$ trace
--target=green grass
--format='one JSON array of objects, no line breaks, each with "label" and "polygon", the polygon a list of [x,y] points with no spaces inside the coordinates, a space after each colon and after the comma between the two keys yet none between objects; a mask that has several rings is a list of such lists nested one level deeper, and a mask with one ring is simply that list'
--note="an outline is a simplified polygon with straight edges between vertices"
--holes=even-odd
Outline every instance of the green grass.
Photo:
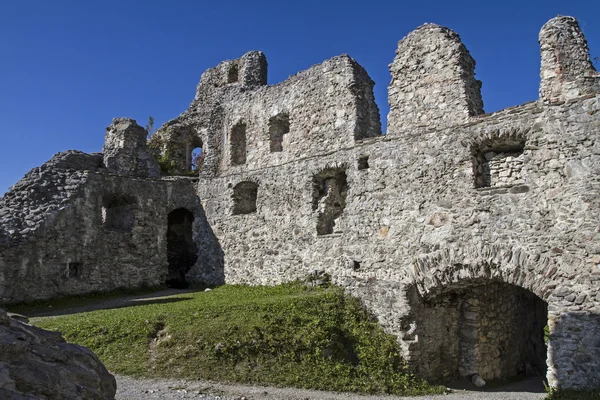
[{"label": "green grass", "polygon": [[297,283],[271,287],[225,286],[207,292],[187,293],[169,298],[170,302],[151,304],[58,317],[32,319],[34,324],[43,328],[61,331],[68,340],[91,348],[112,372],[137,376],[192,378],[245,383],[255,383],[329,390],[411,395],[444,392],[445,388],[428,384],[410,374],[399,353],[395,337],[384,333],[373,318],[362,308],[358,300],[344,295],[340,288],[325,288],[309,289]]},{"label": "green grass", "polygon": [[545,399],[548,400],[600,400],[600,390],[570,390],[550,389],[548,395]]}]

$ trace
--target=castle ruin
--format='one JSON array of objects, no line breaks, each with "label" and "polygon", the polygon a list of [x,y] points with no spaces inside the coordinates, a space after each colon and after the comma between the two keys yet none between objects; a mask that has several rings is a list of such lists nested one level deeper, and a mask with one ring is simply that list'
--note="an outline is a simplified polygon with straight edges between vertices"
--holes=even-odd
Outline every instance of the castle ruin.
[{"label": "castle ruin", "polygon": [[[401,40],[392,63],[387,133],[382,135],[379,111],[373,97],[373,82],[364,69],[348,55],[337,56],[274,85],[267,85],[267,62],[263,53],[254,51],[205,71],[189,109],[157,130],[147,144],[145,130],[129,119],[115,119],[108,128],[103,153],[63,152],[29,173],[0,200],[0,303],[12,303],[106,290],[161,285],[244,283],[271,285],[324,273],[361,300],[387,331],[396,335],[405,357],[418,375],[439,383],[478,373],[483,379],[506,378],[523,372],[546,376],[550,385],[566,388],[600,387],[600,77],[591,64],[587,43],[575,19],[560,16],[547,22],[540,31],[541,61],[540,100],[485,115],[473,59],[455,31],[433,24],[424,24]],[[190,176],[193,149],[201,147],[204,160],[198,176]]]}]

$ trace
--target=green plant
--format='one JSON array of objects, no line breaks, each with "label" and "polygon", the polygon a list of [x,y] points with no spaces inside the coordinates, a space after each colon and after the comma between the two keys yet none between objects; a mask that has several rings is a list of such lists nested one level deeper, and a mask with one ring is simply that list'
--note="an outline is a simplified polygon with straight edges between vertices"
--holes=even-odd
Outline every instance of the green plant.
[{"label": "green plant", "polygon": [[154,118],[151,116],[149,116],[148,122],[145,127],[145,128],[147,132],[147,136],[150,137],[154,132]]},{"label": "green plant", "polygon": [[545,400],[600,400],[600,390],[566,390],[554,388],[547,388],[548,394]]},{"label": "green plant", "polygon": [[177,168],[177,165],[175,161],[169,156],[168,152],[163,155],[159,156],[157,161],[161,170],[162,173],[167,174],[171,174],[175,172]]}]

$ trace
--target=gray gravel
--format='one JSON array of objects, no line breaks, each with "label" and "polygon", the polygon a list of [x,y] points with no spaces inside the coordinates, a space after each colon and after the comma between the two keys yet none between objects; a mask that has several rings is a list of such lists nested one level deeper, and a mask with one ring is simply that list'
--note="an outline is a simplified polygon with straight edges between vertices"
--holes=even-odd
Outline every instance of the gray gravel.
[{"label": "gray gravel", "polygon": [[539,391],[540,382],[536,380],[523,381],[495,389],[486,389],[498,391],[474,391],[457,389],[446,395],[410,397],[387,396],[383,395],[369,396],[346,393],[338,393],[299,389],[235,385],[228,385],[210,382],[169,379],[136,379],[124,376],[117,376],[117,400],[188,399],[227,400],[275,400],[368,400],[383,399],[390,400],[413,399],[438,399],[457,400],[461,399],[474,400],[543,400],[546,394],[532,391]]}]

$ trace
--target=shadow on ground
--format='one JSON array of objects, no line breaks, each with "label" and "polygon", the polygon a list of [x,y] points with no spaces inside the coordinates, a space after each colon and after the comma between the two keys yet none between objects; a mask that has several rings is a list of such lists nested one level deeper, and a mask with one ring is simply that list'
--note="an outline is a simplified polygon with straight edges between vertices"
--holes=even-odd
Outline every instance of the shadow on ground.
[{"label": "shadow on ground", "polygon": [[108,298],[86,299],[85,304],[53,306],[51,305],[28,305],[18,306],[10,310],[32,318],[39,317],[48,317],[68,315],[105,309],[110,309],[155,304],[160,304],[177,302],[190,300],[194,297],[169,297],[172,296],[203,291],[202,289],[166,289],[151,293],[126,295]]},{"label": "shadow on ground", "polygon": [[472,384],[470,380],[464,379],[459,380],[446,385],[449,388],[455,390],[459,390],[485,392],[518,392],[541,393],[545,393],[544,380],[540,377],[526,377],[516,377],[508,379],[488,381],[485,387],[479,388]]}]

